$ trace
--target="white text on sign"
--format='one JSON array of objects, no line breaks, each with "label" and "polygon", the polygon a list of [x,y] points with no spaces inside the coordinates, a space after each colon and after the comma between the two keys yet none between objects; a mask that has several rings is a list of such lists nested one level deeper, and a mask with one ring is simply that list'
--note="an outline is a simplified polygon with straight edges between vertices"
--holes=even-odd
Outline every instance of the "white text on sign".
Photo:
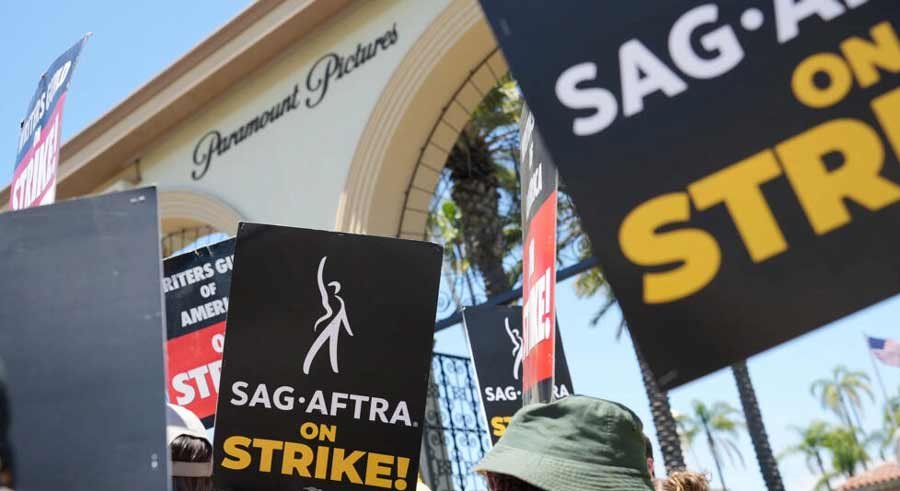
[{"label": "white text on sign", "polygon": [[[854,219],[846,202],[852,202],[874,214],[900,201],[900,184],[881,175],[889,151],[900,158],[900,88],[895,88],[872,99],[870,106],[878,127],[859,119],[839,118],[826,121],[689,184],[686,190],[657,196],[635,207],[624,219],[619,230],[619,243],[624,256],[637,266],[649,267],[679,264],[674,269],[643,274],[643,301],[649,304],[674,302],[700,291],[714,279],[721,267],[722,255],[718,242],[710,232],[696,227],[683,227],[660,232],[661,227],[689,223],[692,205],[700,212],[721,204],[725,206],[752,262],[760,263],[787,251],[790,246],[761,188],[765,183],[784,175],[793,190],[813,232],[819,237],[851,224]],[[814,109],[832,106],[847,96],[855,81],[862,88],[872,87],[882,80],[882,72],[900,73],[900,39],[887,21],[870,29],[870,41],[854,35],[840,43],[841,53],[817,53],[803,60],[794,72],[790,85],[797,100]],[[819,72],[828,75],[829,85],[820,87],[811,81]],[[838,154],[842,162],[838,168],[830,169],[825,159]]]}]

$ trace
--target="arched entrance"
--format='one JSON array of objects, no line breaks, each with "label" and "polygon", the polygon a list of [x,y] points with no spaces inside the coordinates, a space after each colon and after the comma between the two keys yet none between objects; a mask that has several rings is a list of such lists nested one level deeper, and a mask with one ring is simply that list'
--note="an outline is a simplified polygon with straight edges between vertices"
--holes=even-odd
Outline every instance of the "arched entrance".
[{"label": "arched entrance", "polygon": [[237,210],[220,199],[193,191],[173,189],[175,190],[160,190],[159,195],[159,205],[160,227],[163,257],[167,257],[176,251],[192,244],[198,246],[209,245],[203,242],[205,238],[231,236],[236,233],[238,223],[243,217]]},{"label": "arched entrance", "polygon": [[473,110],[508,68],[477,2],[473,0],[454,0],[420,37],[397,68],[381,96],[358,143],[337,211],[335,228],[342,231],[392,236],[422,240],[424,236],[428,207],[447,155]]}]

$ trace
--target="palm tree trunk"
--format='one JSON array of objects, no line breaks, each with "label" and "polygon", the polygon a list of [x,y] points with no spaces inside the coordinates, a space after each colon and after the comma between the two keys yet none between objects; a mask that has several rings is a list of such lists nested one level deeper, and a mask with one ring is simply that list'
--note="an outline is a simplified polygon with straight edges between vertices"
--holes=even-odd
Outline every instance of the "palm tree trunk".
[{"label": "palm tree trunk", "polygon": [[499,293],[509,288],[509,280],[503,268],[503,260],[505,252],[505,239],[503,233],[503,221],[499,213],[500,195],[499,190],[500,186],[494,165],[485,141],[476,135],[469,135],[465,130],[450,153],[446,165],[450,170],[450,178],[453,184],[451,196],[460,211],[460,225],[467,256],[480,272],[488,295]]},{"label": "palm tree trunk", "polygon": [[830,479],[828,478],[828,474],[824,466],[824,464],[820,454],[817,450],[815,454],[817,464],[824,479],[826,487],[828,491],[833,491],[833,490],[830,484]]},{"label": "palm tree trunk", "polygon": [[656,430],[665,468],[668,473],[686,469],[680,440],[677,429],[677,425],[672,413],[667,392],[660,390],[652,373],[637,344],[631,339],[638,362],[646,393],[650,404],[650,408]]},{"label": "palm tree trunk", "polygon": [[[865,431],[861,423],[861,419],[856,410],[851,404],[850,408],[855,419],[858,430],[858,432],[853,430],[853,428],[850,429],[854,434],[854,438],[858,438],[857,435],[864,438],[865,436],[864,431]],[[868,470],[867,463],[868,461],[867,454],[864,453],[861,462],[864,470]],[[881,452],[883,457],[883,449]]]},{"label": "palm tree trunk", "polygon": [[785,491],[776,460],[770,446],[765,426],[750,375],[745,361],[740,361],[732,366],[732,370],[738,390],[749,434],[751,438],[761,473],[769,491]]},{"label": "palm tree trunk", "polygon": [[[841,406],[845,416],[846,423],[853,439],[856,444],[860,445],[857,434],[862,431],[861,427],[857,428],[853,423],[849,406],[846,402],[842,392],[838,389],[838,395]],[[864,470],[868,471],[867,459],[863,458],[860,462]]]},{"label": "palm tree trunk", "polygon": [[723,473],[718,453],[715,443],[712,437],[706,421],[704,419],[703,424],[704,430],[707,438],[709,447],[721,482],[723,491],[727,491],[727,487],[724,480],[724,473]]}]

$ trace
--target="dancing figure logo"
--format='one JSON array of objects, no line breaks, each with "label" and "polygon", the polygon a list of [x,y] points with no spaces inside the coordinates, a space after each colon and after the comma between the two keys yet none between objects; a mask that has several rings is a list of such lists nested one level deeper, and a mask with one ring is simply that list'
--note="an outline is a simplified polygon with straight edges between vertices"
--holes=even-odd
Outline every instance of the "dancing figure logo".
[{"label": "dancing figure logo", "polygon": [[[317,281],[322,303],[325,313],[315,323],[313,330],[320,333],[307,353],[303,363],[303,374],[309,374],[310,365],[315,357],[327,341],[329,345],[329,355],[331,367],[334,373],[339,373],[337,351],[339,338],[342,328],[346,330],[349,335],[353,336],[348,319],[345,302],[342,297],[338,295],[341,289],[341,283],[333,280],[326,285],[334,291],[329,292],[324,281],[324,268],[328,256],[324,256],[319,263]],[[332,307],[332,302],[337,303],[337,312]],[[319,327],[325,324],[320,332]]]},{"label": "dancing figure logo", "polygon": [[519,374],[521,370],[522,358],[523,358],[522,347],[523,343],[521,335],[518,329],[511,329],[509,323],[509,319],[507,316],[504,320],[506,330],[510,338],[513,345],[512,355],[514,359],[513,376],[515,380],[519,380]]}]

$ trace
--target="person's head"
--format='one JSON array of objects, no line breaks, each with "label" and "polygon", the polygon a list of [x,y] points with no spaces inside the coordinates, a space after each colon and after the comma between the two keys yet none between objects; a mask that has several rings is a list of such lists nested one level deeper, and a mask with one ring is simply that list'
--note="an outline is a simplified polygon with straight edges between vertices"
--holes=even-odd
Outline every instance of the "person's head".
[{"label": "person's head", "polygon": [[652,442],[646,434],[642,435],[645,445],[645,454],[647,463],[648,471],[650,475],[651,479],[655,479],[654,460]]},{"label": "person's head", "polygon": [[652,491],[640,419],[628,408],[618,403],[582,396],[571,396],[551,403],[526,405],[515,414],[504,435],[474,469],[486,475],[491,491]]},{"label": "person's head", "polygon": [[709,491],[709,482],[706,476],[699,473],[688,471],[678,471],[672,473],[663,481],[662,490],[665,491]]},{"label": "person's head", "polygon": [[197,416],[193,412],[183,407],[167,404],[167,438],[171,455],[173,483],[172,491],[212,491],[213,487],[211,478],[212,470],[212,446],[206,435],[204,426]]},{"label": "person's head", "polygon": [[489,489],[492,491],[542,491],[541,489],[535,486],[510,475],[504,474],[500,474],[488,472],[485,476],[488,482]]}]

